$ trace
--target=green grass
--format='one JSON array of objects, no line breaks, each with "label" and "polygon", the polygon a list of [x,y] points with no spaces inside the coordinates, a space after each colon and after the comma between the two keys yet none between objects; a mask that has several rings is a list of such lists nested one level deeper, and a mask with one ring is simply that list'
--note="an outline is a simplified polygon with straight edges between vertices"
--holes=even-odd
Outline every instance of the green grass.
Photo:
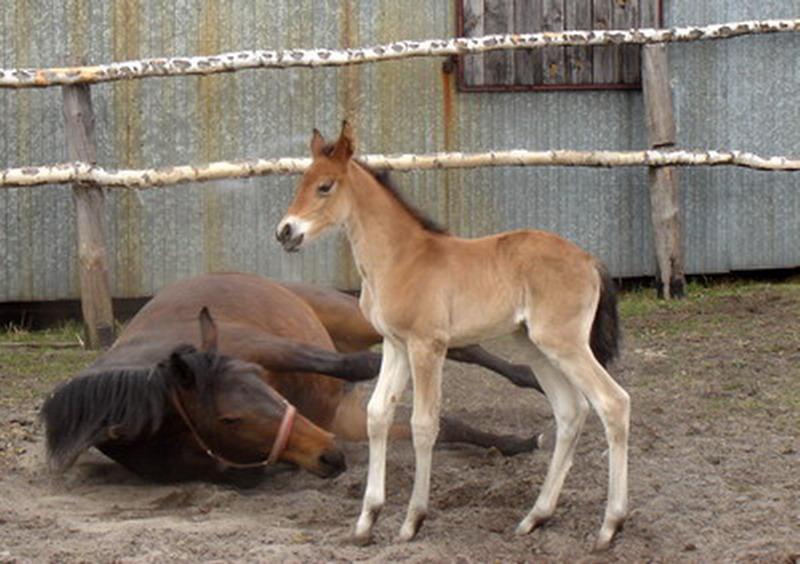
[{"label": "green grass", "polygon": [[4,327],[0,333],[0,342],[13,343],[45,343],[49,342],[60,343],[70,342],[80,344],[83,342],[83,327],[78,321],[68,321],[49,329],[37,331],[32,331],[12,325]]},{"label": "green grass", "polygon": [[686,285],[686,298],[668,301],[657,298],[655,290],[644,288],[621,292],[619,302],[620,314],[624,317],[642,317],[654,312],[665,311],[678,311],[686,309],[688,305],[710,304],[717,300],[727,298],[761,292],[778,286],[783,290],[800,294],[800,280],[775,284],[742,280],[705,284],[694,280]]},{"label": "green grass", "polygon": [[82,326],[76,322],[69,322],[44,331],[31,331],[15,327],[7,327],[0,331],[0,343],[37,343],[36,347],[26,348],[0,348],[0,394],[0,405],[9,406],[26,402],[36,403],[57,382],[68,379],[87,366],[99,354],[95,351],[87,351],[81,348],[58,349],[47,347],[47,343],[73,343],[80,344],[82,337]]}]

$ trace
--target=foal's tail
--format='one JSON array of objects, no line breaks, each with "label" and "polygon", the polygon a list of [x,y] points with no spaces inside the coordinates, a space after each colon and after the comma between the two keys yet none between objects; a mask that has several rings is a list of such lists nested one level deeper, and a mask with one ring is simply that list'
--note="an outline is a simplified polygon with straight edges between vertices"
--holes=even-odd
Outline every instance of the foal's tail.
[{"label": "foal's tail", "polygon": [[597,268],[601,279],[600,296],[591,331],[590,340],[590,346],[597,360],[605,367],[618,356],[621,336],[617,306],[616,288],[614,282],[605,266],[598,262]]}]

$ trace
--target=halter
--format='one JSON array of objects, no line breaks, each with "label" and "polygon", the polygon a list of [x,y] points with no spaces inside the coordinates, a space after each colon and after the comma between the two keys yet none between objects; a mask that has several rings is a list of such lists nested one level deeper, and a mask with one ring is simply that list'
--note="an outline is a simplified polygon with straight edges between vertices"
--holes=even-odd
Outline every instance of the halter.
[{"label": "halter", "polygon": [[171,395],[173,403],[184,422],[190,430],[195,441],[208,456],[225,465],[236,468],[250,468],[267,466],[275,463],[284,450],[288,441],[293,425],[297,410],[292,404],[285,402],[286,406],[278,432],[267,459],[259,462],[249,463],[239,463],[233,462],[214,452],[207,445],[199,434],[196,429],[181,403],[177,393],[173,388]]}]

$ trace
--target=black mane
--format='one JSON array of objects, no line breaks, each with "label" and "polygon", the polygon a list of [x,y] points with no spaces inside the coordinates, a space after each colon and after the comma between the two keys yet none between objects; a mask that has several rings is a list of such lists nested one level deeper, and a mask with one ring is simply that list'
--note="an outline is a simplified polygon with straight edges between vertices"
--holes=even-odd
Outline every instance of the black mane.
[{"label": "black mane", "polygon": [[[371,175],[395,200],[404,209],[412,216],[423,229],[429,232],[440,234],[448,234],[447,229],[429,217],[406,200],[392,180],[389,171],[377,171],[373,169],[360,160],[355,159],[355,162]],[[322,151],[327,157],[331,155],[334,148],[334,144],[327,144]]]},{"label": "black mane", "polygon": [[[59,385],[44,403],[40,415],[46,425],[46,442],[49,461],[54,469],[63,470],[70,466],[81,452],[94,445],[111,440],[109,429],[113,427],[127,439],[153,434],[161,428],[165,414],[169,408],[168,392],[175,383],[171,361],[166,361],[150,368],[97,368]],[[196,351],[193,347],[183,346],[173,351],[190,367],[195,376],[196,389],[201,401],[211,402],[213,397],[213,376],[223,365],[226,360],[218,355]]]},{"label": "black mane", "polygon": [[112,425],[119,425],[124,428],[126,436],[137,436],[145,432],[151,433],[160,428],[165,410],[166,384],[160,369],[152,368],[114,369],[80,375],[60,385],[46,400],[40,414],[45,424],[48,458],[55,469],[62,470],[71,465],[80,453],[94,444],[108,438],[108,428]]}]

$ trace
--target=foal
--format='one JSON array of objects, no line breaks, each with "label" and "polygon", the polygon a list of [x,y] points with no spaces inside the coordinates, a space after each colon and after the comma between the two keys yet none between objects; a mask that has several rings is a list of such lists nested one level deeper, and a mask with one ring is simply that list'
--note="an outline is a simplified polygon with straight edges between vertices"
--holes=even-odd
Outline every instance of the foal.
[{"label": "foal", "polygon": [[438,432],[443,358],[448,347],[468,345],[523,329],[531,345],[530,362],[552,406],[557,425],[556,443],[549,468],[536,504],[516,529],[526,534],[552,516],[590,404],[603,422],[609,447],[609,479],[607,507],[595,548],[606,549],[627,513],[627,447],[629,427],[629,396],[603,368],[617,353],[619,331],[613,283],[604,267],[591,255],[557,235],[539,231],[514,231],[478,239],[460,239],[434,227],[354,158],[354,141],[346,121],[337,142],[330,146],[315,129],[311,142],[313,162],[302,178],[291,206],[277,227],[276,235],[286,251],[295,251],[333,226],[344,225],[362,281],[360,304],[365,316],[384,337],[383,356],[378,382],[368,406],[370,449],[367,488],[355,532],[356,540],[366,542],[385,498],[385,461],[388,432],[399,397],[411,375],[414,387],[412,423],[416,468],[412,497],[398,538],[410,541],[416,534],[428,509],[432,449]]}]

